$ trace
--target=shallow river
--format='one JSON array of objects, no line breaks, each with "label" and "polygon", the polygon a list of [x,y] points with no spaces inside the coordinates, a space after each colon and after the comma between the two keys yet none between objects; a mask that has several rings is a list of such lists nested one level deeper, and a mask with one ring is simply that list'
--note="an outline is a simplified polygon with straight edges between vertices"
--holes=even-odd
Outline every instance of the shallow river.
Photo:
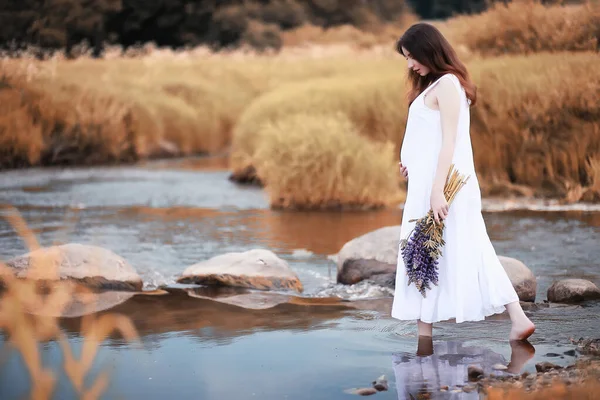
[{"label": "shallow river", "polygon": [[[142,337],[142,349],[114,337],[106,340],[97,356],[91,376],[108,367],[111,379],[103,398],[288,399],[341,399],[354,397],[344,391],[356,387],[368,387],[379,375],[385,375],[391,387],[374,398],[408,398],[426,384],[441,398],[476,398],[474,393],[438,392],[439,386],[461,384],[468,364],[478,362],[488,366],[511,361],[511,348],[506,340],[510,323],[503,314],[481,323],[441,323],[435,328],[434,355],[416,357],[415,325],[389,319],[390,291],[361,283],[352,287],[335,285],[336,267],[332,257],[350,239],[380,227],[400,224],[402,209],[368,212],[282,212],[270,210],[265,194],[258,188],[238,186],[227,180],[222,158],[154,162],[132,167],[68,169],[35,169],[0,173],[0,204],[16,206],[43,245],[74,242],[103,246],[126,258],[139,271],[147,290],[166,285],[174,288],[169,296],[135,295],[109,311],[129,315]],[[600,285],[600,207],[579,205],[560,207],[539,202],[521,203],[486,200],[484,218],[497,253],[522,260],[538,277],[537,303],[545,301],[547,289],[554,279],[580,276]],[[219,254],[259,247],[270,249],[289,262],[306,287],[302,297],[266,310],[250,310],[190,296],[173,283],[186,266]],[[536,354],[524,364],[512,362],[519,371],[535,371],[535,362],[546,360],[565,365],[574,359],[568,339],[597,335],[600,324],[599,303],[579,306],[541,308],[529,314],[539,328],[531,341]],[[0,337],[0,399],[20,398],[31,389],[20,355]],[[6,260],[27,251],[25,244],[6,221],[0,219],[0,259]],[[59,345],[52,341],[41,346],[44,363],[60,372],[63,361]],[[78,318],[64,318],[60,323],[75,350],[83,345]],[[62,371],[54,398],[71,398],[73,391]],[[323,297],[336,297],[353,302],[318,302]],[[532,350],[513,349],[513,359]]]}]

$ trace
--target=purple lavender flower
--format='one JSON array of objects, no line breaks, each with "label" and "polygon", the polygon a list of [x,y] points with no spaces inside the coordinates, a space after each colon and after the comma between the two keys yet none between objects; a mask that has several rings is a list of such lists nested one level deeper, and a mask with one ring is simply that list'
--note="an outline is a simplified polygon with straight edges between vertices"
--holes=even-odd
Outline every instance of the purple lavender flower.
[{"label": "purple lavender flower", "polygon": [[427,233],[431,231],[431,226],[428,227],[427,218],[423,218],[418,220],[412,233],[409,238],[401,241],[401,252],[406,269],[409,286],[412,282],[422,295],[426,298],[426,291],[431,289],[431,285],[438,285],[438,263],[436,250],[439,247],[437,242]]}]

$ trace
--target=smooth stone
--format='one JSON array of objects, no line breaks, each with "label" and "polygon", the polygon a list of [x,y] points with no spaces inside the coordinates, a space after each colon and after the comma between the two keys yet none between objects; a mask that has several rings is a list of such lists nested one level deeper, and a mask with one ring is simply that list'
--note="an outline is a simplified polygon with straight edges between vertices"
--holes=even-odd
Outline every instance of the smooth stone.
[{"label": "smooth stone", "polygon": [[600,356],[600,338],[593,339],[580,339],[577,345],[578,349],[582,354],[587,355]]},{"label": "smooth stone", "polygon": [[387,391],[388,389],[388,382],[384,374],[374,381],[372,383],[374,388],[378,391]]},{"label": "smooth stone", "polygon": [[484,374],[484,373],[483,369],[478,366],[473,365],[469,365],[468,368],[468,374],[469,380],[478,380],[482,378]]},{"label": "smooth stone", "polygon": [[584,301],[600,299],[600,289],[592,282],[582,279],[564,279],[553,283],[548,289],[547,294],[548,299],[550,302],[561,303],[576,303]]},{"label": "smooth stone", "polygon": [[288,263],[269,250],[261,249],[253,249],[245,252],[234,252],[216,256],[188,267],[177,280],[177,283],[240,287],[262,290],[279,290],[283,289],[303,292],[303,286],[297,275],[290,267]]},{"label": "smooth stone", "polygon": [[526,302],[534,302],[536,297],[537,283],[536,277],[530,269],[522,262],[514,258],[503,256],[498,256],[498,257],[510,280],[520,300]]},{"label": "smooth stone", "polygon": [[492,368],[495,370],[507,370],[508,368],[508,367],[502,364],[495,364]]},{"label": "smooth stone", "polygon": [[477,387],[475,387],[471,385],[467,385],[462,388],[463,392],[468,393],[472,392],[477,389],[475,388]]},{"label": "smooth stone", "polygon": [[[337,254],[337,282],[344,284],[354,284],[366,279],[370,279],[377,275],[395,274],[396,270],[400,232],[400,225],[380,228],[355,238],[346,243]],[[392,285],[396,282],[392,281]]]},{"label": "smooth stone", "polygon": [[535,365],[537,373],[546,373],[552,370],[557,369],[562,369],[562,367],[558,365],[545,361],[543,362],[538,363]]},{"label": "smooth stone", "polygon": [[260,310],[272,308],[278,305],[290,302],[290,296],[278,293],[262,292],[251,292],[245,289],[230,287],[215,287],[216,291],[206,287],[202,287],[197,289],[185,289],[190,297],[210,300],[246,309]]},{"label": "smooth stone", "polygon": [[12,259],[5,263],[14,271],[16,277],[44,281],[73,280],[91,288],[105,290],[123,290],[138,291],[142,289],[143,283],[141,278],[130,264],[123,258],[111,251],[98,246],[70,243],[62,245],[41,248]]},{"label": "smooth stone", "polygon": [[349,389],[345,391],[346,393],[364,396],[373,395],[377,393],[377,390],[373,388],[352,388],[354,389]]}]

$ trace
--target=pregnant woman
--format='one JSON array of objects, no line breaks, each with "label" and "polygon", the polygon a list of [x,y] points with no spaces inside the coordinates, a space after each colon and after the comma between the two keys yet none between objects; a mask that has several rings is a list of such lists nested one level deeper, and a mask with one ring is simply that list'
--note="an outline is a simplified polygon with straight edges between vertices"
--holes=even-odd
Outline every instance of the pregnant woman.
[{"label": "pregnant woman", "polygon": [[[470,136],[470,107],[476,103],[476,90],[465,67],[449,43],[434,26],[424,23],[419,23],[410,27],[398,41],[396,50],[407,59],[410,85],[408,118],[400,158],[400,169],[408,181],[408,191],[403,213],[400,239],[406,239],[415,224],[409,220],[421,218],[431,209],[437,224],[443,220],[445,225],[443,238],[445,242],[439,262],[438,284],[433,286],[424,298],[413,284],[409,285],[403,259],[399,251],[392,317],[402,320],[417,320],[419,337],[432,337],[432,323],[453,319],[458,323],[466,321],[480,321],[493,314],[508,311],[512,324],[508,340],[524,340],[534,332],[535,327],[522,310],[517,294],[498,258],[488,236],[481,211],[481,193],[475,171]],[[470,176],[467,182],[449,206],[443,193],[446,177],[452,163],[459,173]]]}]

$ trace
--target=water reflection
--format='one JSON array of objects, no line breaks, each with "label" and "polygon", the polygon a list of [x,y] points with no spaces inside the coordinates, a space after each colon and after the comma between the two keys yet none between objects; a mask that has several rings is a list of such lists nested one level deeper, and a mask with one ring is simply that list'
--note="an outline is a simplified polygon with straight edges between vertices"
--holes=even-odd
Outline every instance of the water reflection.
[{"label": "water reflection", "polygon": [[[486,376],[492,373],[497,376],[520,373],[525,365],[534,355],[536,349],[528,342],[510,342],[511,350],[511,358],[508,362],[504,356],[485,347],[467,345],[461,341],[447,341],[433,342],[431,338],[419,338],[418,347],[416,353],[401,352],[393,354],[393,368],[399,400],[424,398],[433,399],[479,399],[479,395],[476,385],[469,383],[469,366],[475,366],[480,368]],[[500,365],[507,369],[499,369]]]}]

